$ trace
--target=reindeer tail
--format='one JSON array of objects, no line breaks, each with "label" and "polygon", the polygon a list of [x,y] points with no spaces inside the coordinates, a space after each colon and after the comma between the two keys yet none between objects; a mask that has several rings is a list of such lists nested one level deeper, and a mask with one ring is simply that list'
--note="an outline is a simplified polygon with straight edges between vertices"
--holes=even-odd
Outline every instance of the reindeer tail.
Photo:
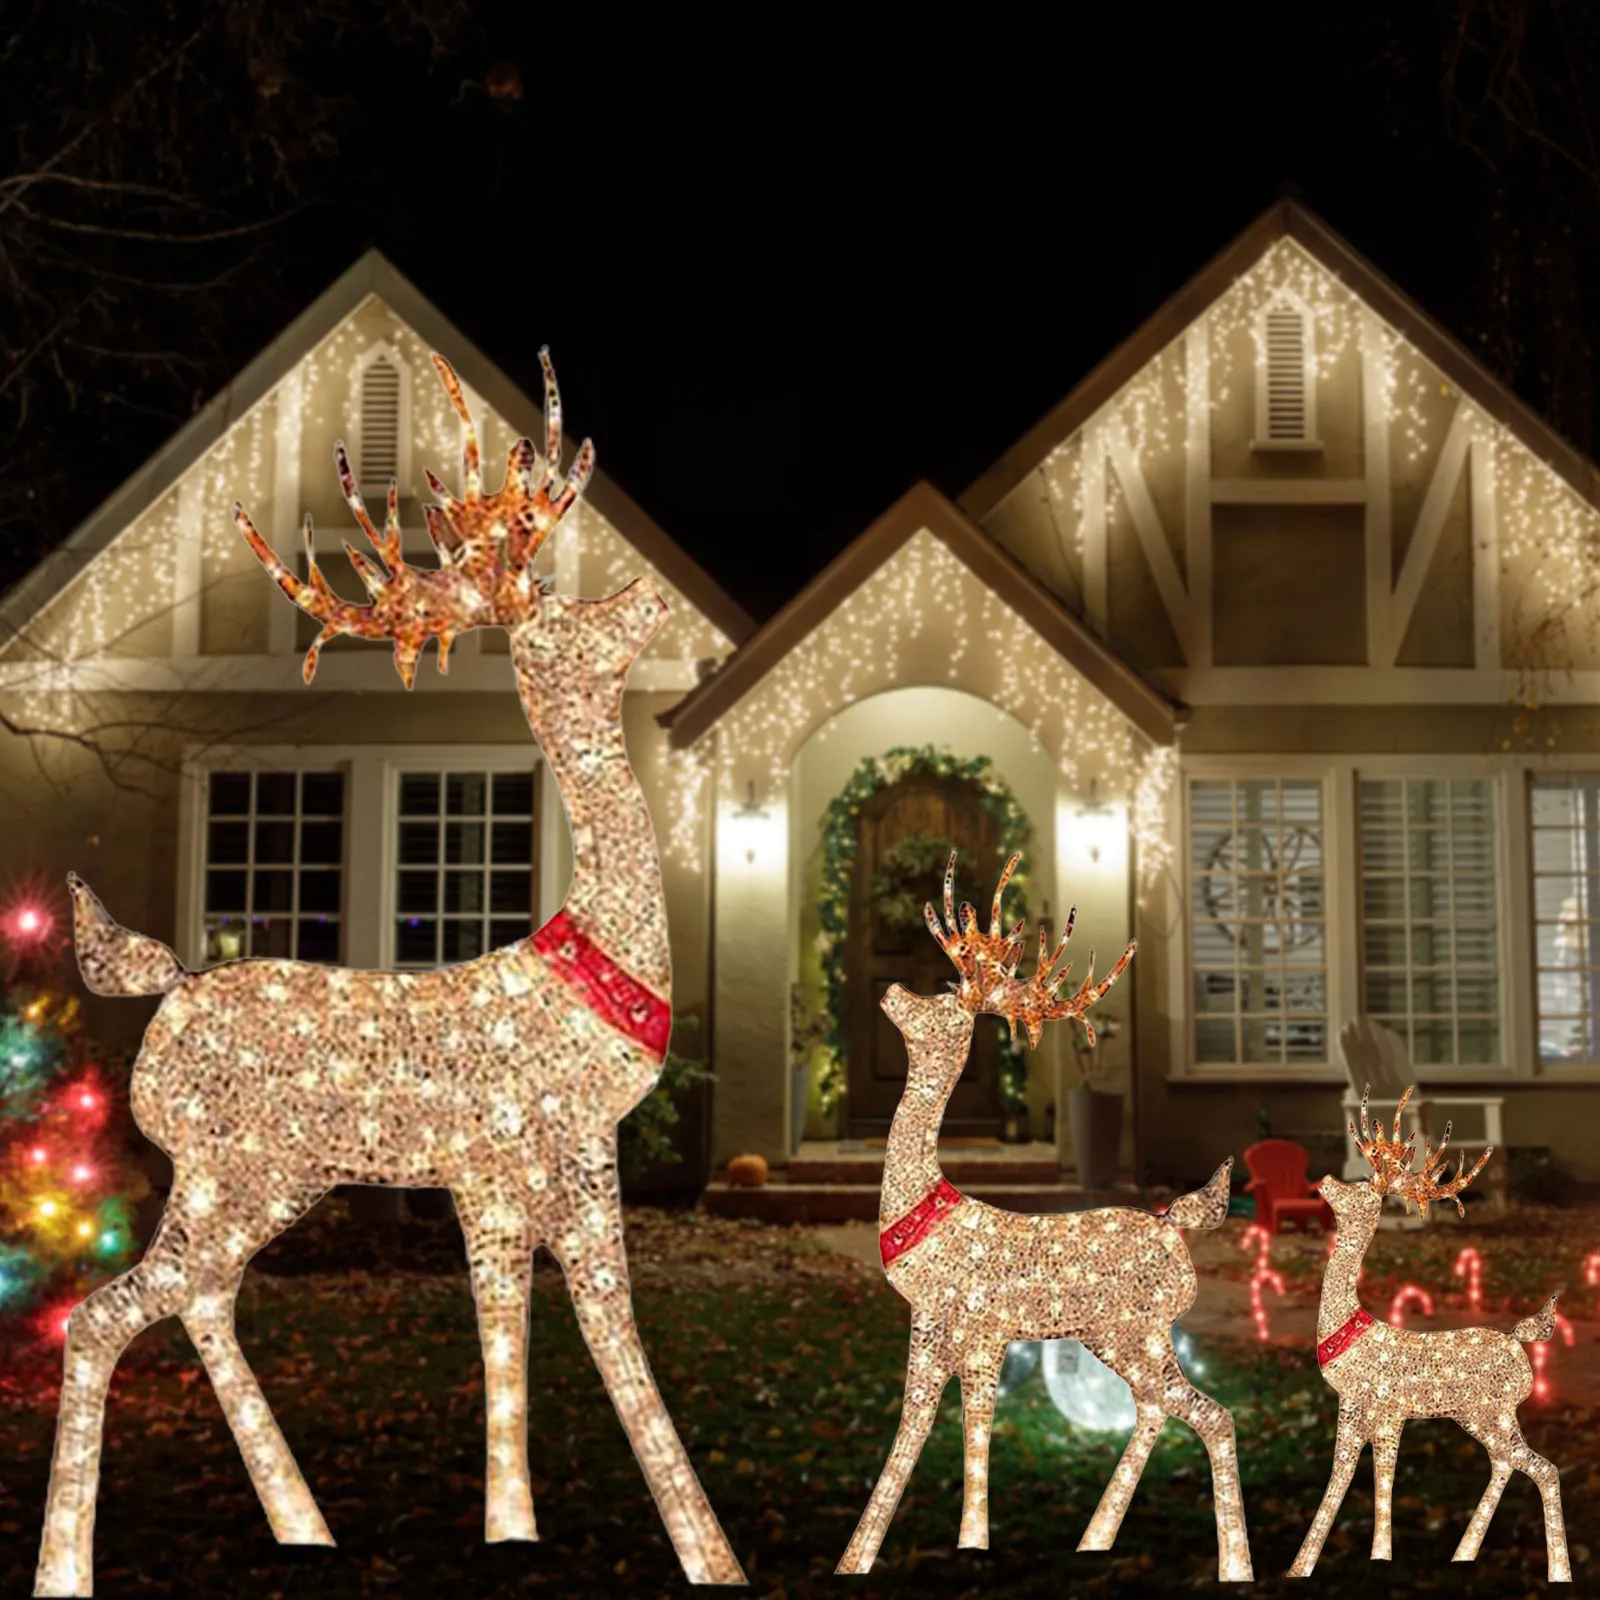
[{"label": "reindeer tail", "polygon": [[1556,1334],[1556,1319],[1555,1306],[1559,1293],[1550,1296],[1539,1312],[1518,1322],[1512,1330],[1512,1337],[1520,1343],[1539,1344],[1550,1341]]},{"label": "reindeer tail", "polygon": [[1206,1186],[1201,1189],[1178,1197],[1164,1213],[1165,1218],[1181,1229],[1211,1230],[1220,1226],[1226,1220],[1230,1194],[1230,1177],[1233,1161],[1230,1156],[1222,1163]]},{"label": "reindeer tail", "polygon": [[112,919],[87,885],[74,873],[68,873],[68,885],[73,899],[75,944],[79,967],[87,988],[101,996],[146,996],[166,993],[187,975],[173,952],[159,941],[124,929]]}]

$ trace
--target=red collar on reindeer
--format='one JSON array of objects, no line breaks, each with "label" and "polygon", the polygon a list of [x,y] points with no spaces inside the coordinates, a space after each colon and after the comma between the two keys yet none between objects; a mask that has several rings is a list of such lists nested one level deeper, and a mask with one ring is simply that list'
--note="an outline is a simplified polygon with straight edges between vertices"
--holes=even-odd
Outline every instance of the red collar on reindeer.
[{"label": "red collar on reindeer", "polygon": [[907,1212],[880,1233],[880,1253],[885,1267],[920,1243],[961,1202],[963,1195],[947,1180],[941,1179],[938,1185]]},{"label": "red collar on reindeer", "polygon": [[1318,1344],[1316,1351],[1319,1367],[1325,1367],[1343,1353],[1373,1325],[1375,1319],[1366,1310],[1358,1308],[1353,1315],[1332,1334]]},{"label": "red collar on reindeer", "polygon": [[564,909],[532,937],[532,946],[553,973],[578,993],[586,1005],[608,1024],[637,1042],[657,1060],[665,1059],[671,1028],[670,1005],[627,973],[579,929]]}]

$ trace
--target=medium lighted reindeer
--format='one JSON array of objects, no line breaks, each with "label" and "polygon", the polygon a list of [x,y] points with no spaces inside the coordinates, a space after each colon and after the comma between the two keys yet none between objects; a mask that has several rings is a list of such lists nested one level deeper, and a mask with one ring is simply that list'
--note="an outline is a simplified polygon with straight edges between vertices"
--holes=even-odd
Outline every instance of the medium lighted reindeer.
[{"label": "medium lighted reindeer", "polygon": [[536,1538],[527,1446],[526,1360],[532,1254],[542,1242],[562,1265],[580,1324],[688,1577],[701,1583],[743,1580],[656,1387],[633,1318],[616,1171],[616,1124],[657,1082],[670,1034],[669,948],[659,860],[645,800],[628,760],[620,719],[625,675],[666,615],[663,601],[643,580],[600,602],[547,594],[532,574],[532,557],[584,488],[594,457],[586,441],[562,482],[560,401],[546,354],[546,445],[542,464],[528,439],[513,447],[503,488],[485,494],[474,427],[453,371],[434,359],[465,430],[463,498],[428,478],[441,503],[426,513],[441,564],[425,571],[404,564],[395,488],[382,534],[367,516],[342,447],[336,461],[347,501],[382,565],[346,546],[373,599],[365,607],[340,600],[311,560],[306,581],[295,578],[236,507],[238,526],[278,586],[323,627],[304,664],[309,684],[322,643],[338,634],[391,641],[407,689],[429,638],[438,638],[441,672],[452,637],[476,626],[506,627],[523,707],[560,787],[573,833],[574,870],[565,909],[531,937],[467,963],[417,975],[365,972],[284,960],[244,959],[190,975],[164,945],[116,926],[84,884],[72,878],[79,963],[88,987],[103,995],[164,995],[134,1068],[130,1098],[140,1127],[174,1159],[175,1180],[160,1228],[141,1262],[72,1311],[36,1593],[83,1596],[92,1593],[92,1537],[106,1389],[122,1349],[145,1327],[175,1313],[197,1346],[277,1539],[290,1544],[333,1542],[234,1336],[234,1302],[248,1259],[339,1182],[450,1187],[466,1235],[485,1364],[488,1441],[485,1530],[490,1541]]},{"label": "medium lighted reindeer", "polygon": [[1336,1236],[1324,1277],[1317,1331],[1317,1358],[1324,1377],[1340,1397],[1332,1475],[1325,1496],[1289,1574],[1298,1578],[1311,1575],[1366,1443],[1372,1446],[1376,1490],[1372,1559],[1390,1560],[1392,1488],[1402,1429],[1413,1418],[1450,1417],[1487,1448],[1492,1477],[1452,1559],[1473,1561],[1513,1468],[1529,1474],[1543,1500],[1549,1581],[1571,1580],[1557,1469],[1527,1446],[1515,1413],[1533,1389],[1533,1372],[1522,1344],[1547,1342],[1555,1333],[1554,1294],[1537,1314],[1517,1323],[1510,1334],[1483,1327],[1434,1332],[1392,1327],[1361,1308],[1357,1287],[1363,1257],[1373,1237],[1386,1195],[1426,1209],[1434,1201],[1453,1200],[1464,1215],[1459,1195],[1476,1177],[1493,1153],[1487,1148],[1468,1173],[1463,1156],[1453,1177],[1447,1177],[1449,1124],[1436,1152],[1426,1140],[1422,1166],[1413,1171],[1415,1135],[1401,1140],[1401,1116],[1413,1090],[1408,1087],[1395,1114],[1391,1136],[1369,1124],[1366,1092],[1362,1101],[1358,1145],[1373,1171],[1368,1183],[1346,1183],[1327,1175],[1318,1186],[1335,1213]]},{"label": "medium lighted reindeer", "polygon": [[991,1013],[1023,1025],[1035,1048],[1046,1020],[1077,1019],[1094,1036],[1086,1014],[1124,971],[1136,950],[1132,941],[1105,980],[1095,983],[1092,969],[1075,993],[1061,994],[1068,968],[1057,970],[1075,922],[1071,913],[1053,956],[1041,931],[1038,962],[1031,979],[1015,975],[1024,952],[1021,923],[1004,933],[1001,898],[1019,859],[1013,855],[1000,877],[986,934],[972,906],[953,907],[954,856],[944,878],[944,919],[927,906],[927,925],[960,974],[952,992],[930,997],[891,987],[882,1006],[907,1041],[907,1084],[887,1139],[881,1207],[880,1252],[891,1284],[913,1309],[904,1405],[895,1442],[837,1571],[869,1572],[952,1376],[960,1379],[965,1441],[961,1548],[988,1548],[987,1462],[999,1372],[1011,1340],[1077,1339],[1129,1383],[1137,1408],[1136,1428],[1078,1549],[1109,1550],[1160,1431],[1169,1415],[1190,1423],[1205,1443],[1212,1467],[1221,1578],[1246,1581],[1252,1576],[1231,1413],[1188,1383],[1172,1347],[1171,1328],[1196,1300],[1197,1278],[1179,1229],[1217,1227],[1226,1216],[1231,1158],[1204,1189],[1181,1197],[1161,1217],[1125,1207],[1064,1214],[1017,1215],[962,1195],[941,1174],[936,1147],[943,1110],[966,1062],[977,1015]]}]

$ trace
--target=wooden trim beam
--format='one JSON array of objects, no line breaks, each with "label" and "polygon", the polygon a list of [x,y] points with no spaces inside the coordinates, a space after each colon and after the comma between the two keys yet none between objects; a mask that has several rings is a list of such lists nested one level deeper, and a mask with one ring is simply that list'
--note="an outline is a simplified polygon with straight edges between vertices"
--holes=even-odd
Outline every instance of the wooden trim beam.
[{"label": "wooden trim beam", "polygon": [[[0,661],[0,693],[72,689],[81,691],[173,694],[183,692],[306,693],[300,652],[284,654],[192,655],[185,657],[91,657],[72,663]],[[317,690],[406,693],[388,652],[326,648],[317,667]],[[414,693],[510,693],[515,687],[510,658],[506,655],[452,653],[449,673],[442,676],[429,666],[418,673]],[[629,671],[626,688],[634,692],[687,692],[698,683],[693,663],[666,657],[637,660]]]},{"label": "wooden trim beam", "polygon": [[1175,634],[1186,660],[1191,656],[1189,609],[1189,596],[1120,416],[1112,415],[1104,427],[1109,456],[1117,474],[1142,549]]},{"label": "wooden trim beam", "polygon": [[1367,503],[1372,493],[1371,486],[1365,479],[1290,478],[1253,478],[1249,479],[1216,479],[1211,486],[1210,501],[1216,504],[1317,505],[1357,505]]},{"label": "wooden trim beam", "polygon": [[1458,402],[1436,460],[1391,598],[1381,654],[1374,651],[1371,657],[1373,666],[1390,667],[1395,664],[1437,548],[1445,519],[1460,476],[1472,433],[1472,410],[1465,400]]}]

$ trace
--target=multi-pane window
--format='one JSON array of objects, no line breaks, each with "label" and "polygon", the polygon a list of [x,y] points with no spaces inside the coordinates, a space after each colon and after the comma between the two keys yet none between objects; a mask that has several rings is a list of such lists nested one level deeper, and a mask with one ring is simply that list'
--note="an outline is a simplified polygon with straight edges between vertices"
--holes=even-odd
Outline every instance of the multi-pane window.
[{"label": "multi-pane window", "polygon": [[1328,1002],[1323,789],[1318,779],[1196,779],[1189,786],[1189,836],[1194,895],[1193,937],[1194,1059],[1201,1063],[1270,1064],[1328,1060]]},{"label": "multi-pane window", "polygon": [[342,771],[213,771],[208,778],[204,879],[204,923],[207,961],[220,961],[242,956],[267,956],[331,962],[340,961],[345,783]]},{"label": "multi-pane window", "polygon": [[1596,946],[1600,920],[1600,776],[1532,780],[1530,797],[1538,1043],[1540,1061],[1555,1064],[1600,1062],[1600,946]]},{"label": "multi-pane window", "polygon": [[467,960],[525,937],[534,929],[535,787],[531,771],[409,771],[397,777],[395,965],[402,967],[430,967]]},{"label": "multi-pane window", "polygon": [[1485,779],[1362,778],[1359,785],[1362,983],[1363,1011],[1405,1040],[1413,1064],[1494,1064],[1500,1056],[1494,803],[1491,783]]}]

